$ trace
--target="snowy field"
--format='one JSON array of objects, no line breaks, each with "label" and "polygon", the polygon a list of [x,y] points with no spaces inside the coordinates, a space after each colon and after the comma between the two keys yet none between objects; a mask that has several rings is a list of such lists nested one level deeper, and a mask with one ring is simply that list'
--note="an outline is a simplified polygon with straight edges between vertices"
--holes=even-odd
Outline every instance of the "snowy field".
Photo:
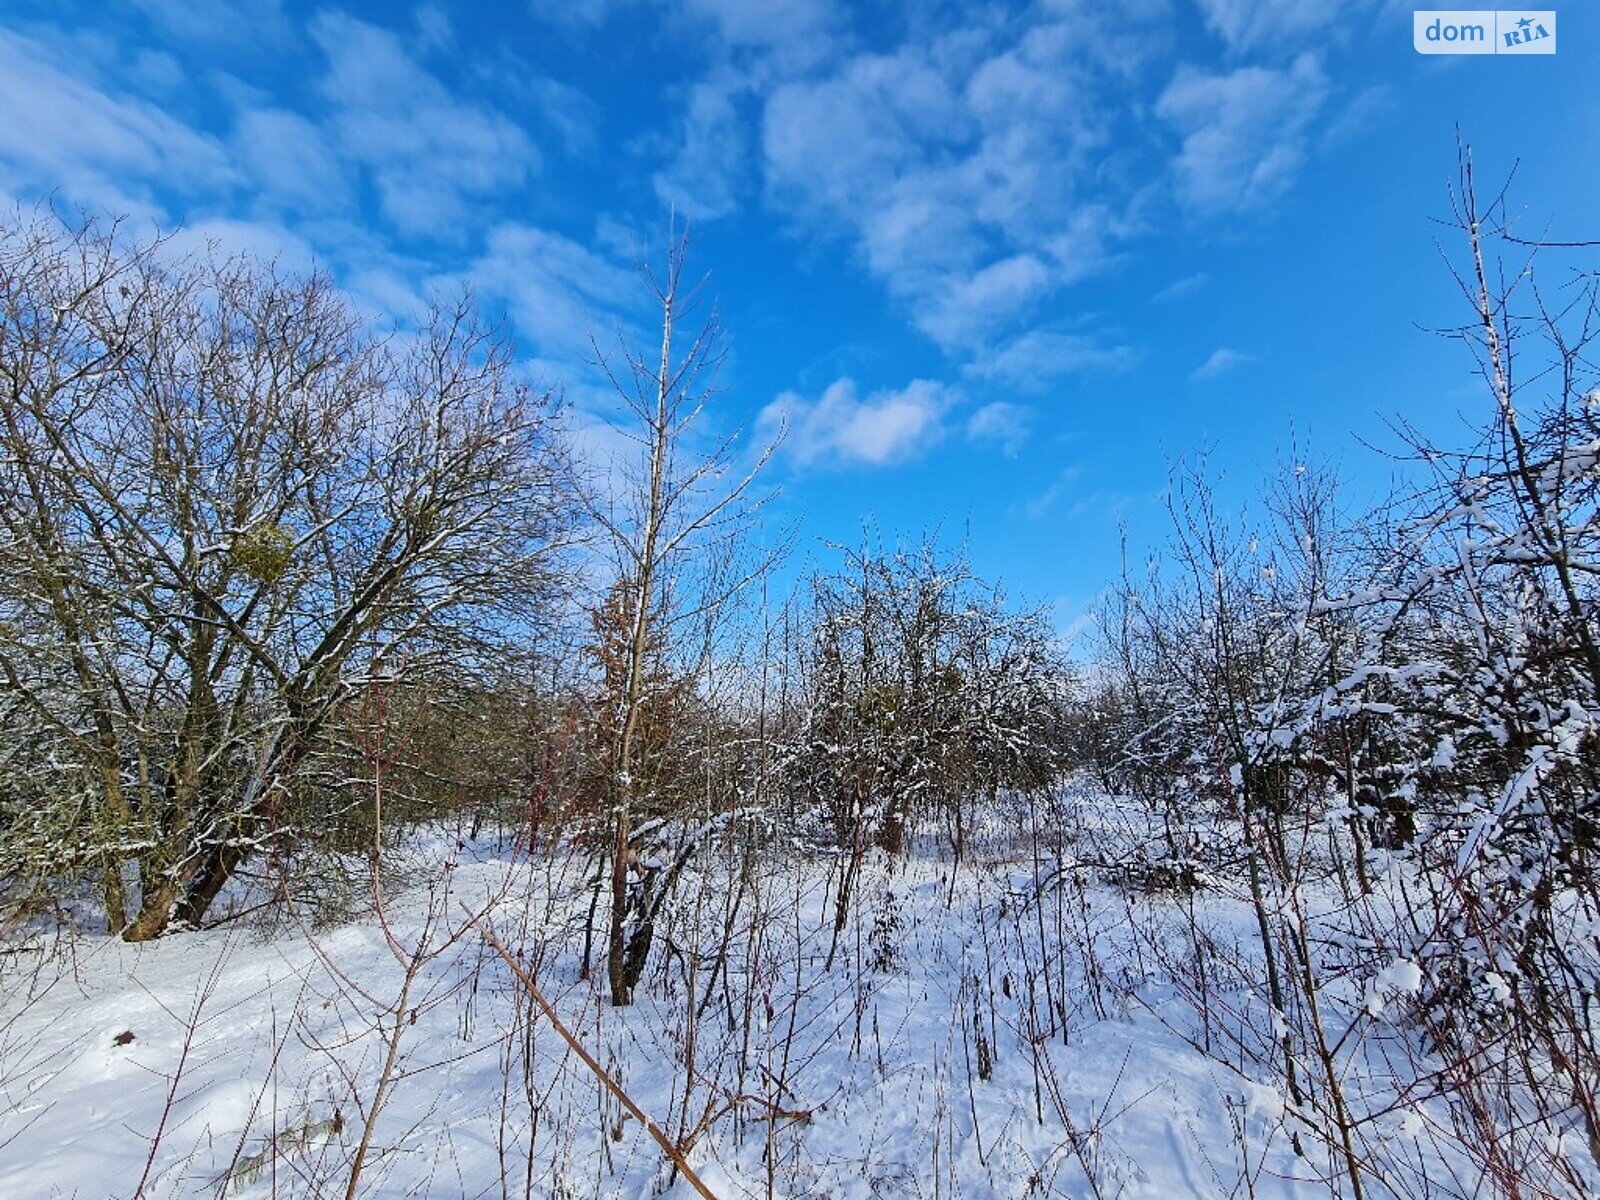
[{"label": "snowy field", "polygon": [[[581,969],[593,860],[434,835],[412,846],[380,909],[328,926],[242,921],[140,945],[83,935],[6,956],[0,1058],[0,1196],[10,1199],[195,1196],[690,1197],[698,1192],[540,1012],[482,932],[492,929],[548,997],[569,1030],[677,1147],[714,1197],[1281,1196],[1349,1193],[1311,1087],[1297,1112],[1272,1055],[1284,1022],[1259,996],[1259,939],[1240,870],[1208,870],[1198,892],[1130,887],[1102,870],[1111,845],[1127,860],[1145,831],[1108,822],[1036,839],[1014,813],[991,827],[955,870],[929,839],[897,863],[869,855],[836,938],[838,860],[795,845],[709,845],[682,877],[666,909],[637,1004],[624,1010],[605,1004],[603,962],[586,980]],[[1420,1052],[1400,1003],[1421,981],[1404,960],[1378,973],[1353,969],[1319,994],[1369,1177],[1367,1194],[1472,1194],[1474,1172],[1450,1139],[1441,1107],[1406,1094]]]}]

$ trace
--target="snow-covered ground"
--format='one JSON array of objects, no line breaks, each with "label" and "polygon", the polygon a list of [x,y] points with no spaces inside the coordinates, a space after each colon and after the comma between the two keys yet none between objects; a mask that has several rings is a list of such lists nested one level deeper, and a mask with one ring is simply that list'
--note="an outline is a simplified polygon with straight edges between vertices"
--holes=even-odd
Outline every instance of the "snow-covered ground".
[{"label": "snow-covered ground", "polygon": [[[617,1010],[604,1003],[604,968],[580,977],[590,894],[577,856],[527,855],[435,836],[418,843],[383,912],[327,927],[230,925],[137,946],[79,935],[48,958],[32,951],[7,956],[0,1025],[0,1198],[345,1196],[365,1136],[356,1196],[692,1197],[695,1190],[537,1011],[481,934],[490,927],[527,966],[575,1036],[677,1144],[715,1197],[1286,1196],[1328,1192],[1329,1147],[1297,1124],[1270,1060],[1275,1018],[1252,989],[1254,930],[1241,879],[1216,878],[1196,896],[1134,894],[1072,865],[1077,843],[1040,857],[1032,840],[1000,830],[956,870],[930,850],[894,864],[870,858],[836,947],[830,858],[795,847],[709,854],[680,881],[635,1006]],[[1439,1116],[1368,1080],[1364,1065],[1393,1059],[1410,1037],[1384,1002],[1415,983],[1402,963],[1387,978],[1352,979],[1329,1007],[1362,1024],[1342,1047],[1353,1102],[1371,1114],[1364,1136],[1435,1179],[1441,1193],[1470,1189],[1469,1170],[1427,1135]],[[1180,960],[1199,928],[1210,957],[1187,976]]]}]

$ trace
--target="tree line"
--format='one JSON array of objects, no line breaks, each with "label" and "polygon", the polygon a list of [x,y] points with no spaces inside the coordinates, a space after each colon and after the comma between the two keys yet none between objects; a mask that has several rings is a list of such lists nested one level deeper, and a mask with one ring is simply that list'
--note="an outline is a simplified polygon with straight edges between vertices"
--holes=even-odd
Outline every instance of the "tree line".
[{"label": "tree line", "polygon": [[[587,861],[583,970],[603,971],[612,1003],[631,1003],[687,866],[712,837],[736,838],[746,874],[759,854],[825,856],[834,954],[853,917],[864,863],[933,854],[954,874],[995,822],[1029,829],[1038,866],[1048,841],[1064,884],[1062,790],[1073,780],[1143,808],[1159,836],[1102,869],[1145,893],[1181,895],[1236,870],[1256,916],[1261,988],[1274,1015],[1263,1047],[1297,1111],[1315,1112],[1357,1195],[1370,1174],[1363,1121],[1345,1093],[1350,1039],[1330,1017],[1355,969],[1418,970],[1414,1016],[1430,1040],[1426,1072],[1489,1173],[1515,1195],[1521,1177],[1581,1183],[1581,1170],[1545,1145],[1552,1123],[1576,1124],[1600,1162],[1600,1049],[1594,1028],[1600,917],[1600,388],[1597,273],[1565,264],[1553,286],[1532,271],[1539,250],[1509,234],[1503,196],[1480,207],[1466,156],[1454,198],[1464,319],[1453,330],[1483,378],[1483,415],[1464,444],[1447,448],[1400,422],[1408,487],[1374,510],[1354,513],[1329,470],[1293,459],[1250,510],[1226,511],[1203,464],[1173,470],[1169,546],[1107,588],[1092,653],[1071,661],[1046,610],[1017,604],[940,543],[828,547],[825,567],[780,601],[767,593],[786,540],[763,526],[772,444],[752,446],[717,419],[720,330],[678,240],[642,278],[659,315],[659,342],[594,347],[617,395],[614,460],[578,461],[558,398],[522,380],[510,341],[464,298],[435,303],[413,327],[381,332],[325,276],[292,276],[248,257],[178,256],[162,241],[40,210],[0,225],[0,833],[6,929],[55,913],[137,941],[227,918],[245,894],[283,908],[336,902],[405,830],[445,818]],[[1192,924],[1191,978],[1202,1010],[1214,1002],[1205,940]]]},{"label": "tree line", "polygon": [[518,378],[511,343],[463,298],[434,305],[416,327],[382,334],[324,276],[293,277],[249,257],[175,256],[164,243],[42,211],[15,216],[0,231],[0,525],[1,824],[12,918],[63,905],[91,883],[107,929],[135,942],[203,924],[240,870],[288,901],[352,856],[379,859],[386,835],[442,812],[579,840],[604,862],[606,968],[614,998],[625,1004],[641,972],[667,879],[651,841],[668,821],[784,808],[860,853],[879,843],[898,853],[912,821],[943,812],[959,853],[972,804],[1008,785],[1046,782],[1068,673],[1043,611],[1015,611],[954,552],[861,547],[772,618],[751,600],[779,551],[756,548],[760,474],[774,447],[749,448],[707,418],[722,342],[676,241],[660,272],[642,272],[662,320],[657,349],[595,347],[618,396],[624,454],[605,464],[575,462],[557,399]]},{"label": "tree line", "polygon": [[[1600,359],[1600,273],[1562,261],[1552,284],[1533,271],[1541,248],[1511,233],[1503,194],[1481,205],[1466,153],[1452,198],[1458,251],[1452,267],[1467,313],[1447,334],[1463,344],[1483,384],[1484,412],[1461,446],[1444,445],[1399,422],[1410,483],[1378,510],[1350,516],[1331,472],[1290,461],[1252,515],[1225,512],[1202,469],[1179,469],[1170,492],[1172,545],[1148,572],[1125,571],[1103,609],[1100,672],[1082,715],[1082,754],[1105,789],[1139,797],[1162,821],[1169,880],[1222,855],[1245,874],[1260,930],[1264,991],[1284,1022],[1277,1066],[1295,1103],[1319,1096],[1360,1195],[1359,1123],[1343,1100],[1340,1062],[1352,1039],[1322,1016],[1345,973],[1411,964],[1418,973],[1413,1012],[1432,1054],[1416,1094],[1446,1097],[1484,1176],[1505,1195],[1556,1195],[1593,1187],[1577,1157],[1559,1149],[1561,1130],[1575,1130],[1600,1163],[1600,1047],[1593,1016],[1600,985],[1600,871]],[[1332,879],[1340,902],[1319,912],[1310,897]],[[1225,851],[1207,840],[1217,827],[1230,832]]]}]

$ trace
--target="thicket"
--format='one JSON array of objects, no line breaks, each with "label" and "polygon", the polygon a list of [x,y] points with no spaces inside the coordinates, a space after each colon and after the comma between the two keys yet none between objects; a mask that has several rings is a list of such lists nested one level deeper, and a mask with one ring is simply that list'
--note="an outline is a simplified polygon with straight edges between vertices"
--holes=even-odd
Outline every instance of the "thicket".
[{"label": "thicket", "polygon": [[[699,313],[680,240],[647,284],[661,314],[660,343],[600,353],[618,393],[616,461],[571,462],[555,403],[518,383],[511,348],[462,302],[437,306],[417,328],[378,338],[322,278],[292,280],[249,260],[175,260],[158,244],[38,214],[0,229],[0,837],[8,931],[92,911],[130,941],[224,919],[257,902],[299,915],[333,902],[385,909],[384,861],[408,830],[449,823],[463,841],[500,837],[545,871],[544,916],[523,913],[523,955],[494,942],[528,997],[506,1058],[551,1009],[536,978],[561,938],[619,1007],[646,989],[681,1006],[682,1105],[675,1133],[651,1127],[677,1172],[708,1129],[766,1113],[771,1187],[781,1152],[776,1124],[805,1115],[787,1091],[798,1015],[813,994],[834,995],[860,1054],[870,978],[900,969],[900,939],[920,916],[886,880],[910,857],[938,860],[954,906],[959,872],[982,883],[975,919],[989,969],[959,983],[970,1088],[1007,1052],[1031,1056],[1040,1122],[1053,1068],[1045,1047],[1082,1013],[1103,1019],[1140,1001],[1152,966],[1181,1004],[1150,1011],[1227,1070],[1282,1093],[1282,1127],[1311,1174],[1339,1196],[1474,1190],[1429,1174],[1464,1157],[1499,1196],[1588,1195],[1600,1164],[1600,595],[1600,281],[1582,268],[1544,284],[1497,198],[1481,209],[1466,158],[1454,197],[1464,321],[1453,330],[1483,376],[1484,416],[1468,444],[1447,448],[1400,424],[1410,490],[1355,516],[1328,471],[1291,460],[1252,511],[1226,512],[1203,466],[1173,472],[1171,545],[1109,588],[1092,657],[1070,664],[1043,610],[1020,608],[940,545],[828,547],[824,566],[784,604],[770,599],[758,485],[773,446],[750,447],[709,408],[720,354],[715,316]],[[416,945],[389,938],[408,988],[491,911],[447,912],[442,898]],[[792,993],[784,1055],[757,1092],[749,1031],[781,974]],[[821,881],[825,922],[810,932],[774,883],[779,866]],[[1204,911],[1208,892],[1244,905],[1255,944],[1224,946]],[[1092,928],[1087,890],[1108,883],[1127,898],[1119,942]],[[1057,1115],[1091,1184],[1099,1171],[1063,1105]],[[399,1048],[408,992],[373,1020]],[[1396,1142],[1393,1117],[1442,1113]],[[1008,1038],[994,1017],[1003,1001],[1026,1015]],[[768,961],[781,916],[794,962]],[[706,1038],[732,1078],[712,1088]]]}]

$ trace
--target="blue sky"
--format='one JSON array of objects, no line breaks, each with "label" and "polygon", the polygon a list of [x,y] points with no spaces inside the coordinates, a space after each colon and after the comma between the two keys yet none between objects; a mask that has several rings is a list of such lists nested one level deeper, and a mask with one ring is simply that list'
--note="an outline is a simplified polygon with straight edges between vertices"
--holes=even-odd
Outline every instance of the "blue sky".
[{"label": "blue sky", "polygon": [[1310,454],[1342,469],[1356,505],[1385,488],[1391,468],[1359,443],[1393,446],[1392,415],[1447,439],[1483,406],[1460,348],[1426,331],[1462,318],[1437,249],[1460,125],[1487,180],[1520,163],[1513,199],[1529,236],[1599,237],[1600,20],[1592,3],[1562,7],[1555,57],[1421,57],[1411,49],[1411,9],[1380,0],[1132,0],[1119,4],[834,3],[830,0],[526,0],[522,3],[329,5],[223,0],[2,1],[0,5],[0,196],[85,206],[329,270],[382,321],[403,320],[430,288],[466,285],[513,326],[532,373],[565,389],[581,425],[607,405],[588,360],[588,334],[644,327],[636,256],[663,243],[669,207],[693,219],[695,266],[710,272],[730,346],[714,420],[760,433],[785,418],[790,434],[771,471],[782,492],[771,519],[799,523],[799,550],[787,576],[829,559],[824,540],[856,541],[866,521],[887,543],[934,530],[969,543],[976,568],[1020,595],[1055,603],[1069,627],[1117,569],[1121,528],[1139,555],[1165,537],[1162,495],[1171,461],[1207,449],[1229,499],[1243,499],[1278,462]]}]

